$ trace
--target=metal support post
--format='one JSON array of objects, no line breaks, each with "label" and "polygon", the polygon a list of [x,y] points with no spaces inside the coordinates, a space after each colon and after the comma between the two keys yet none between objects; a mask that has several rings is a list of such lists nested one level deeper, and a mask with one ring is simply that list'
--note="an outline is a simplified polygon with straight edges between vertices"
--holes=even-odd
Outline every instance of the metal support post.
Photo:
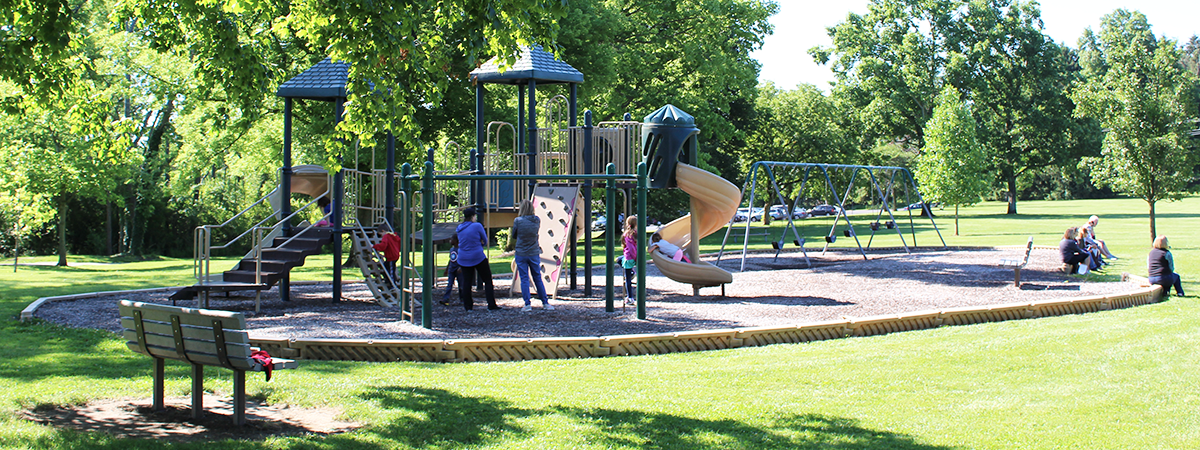
[{"label": "metal support post", "polygon": [[[606,267],[605,274],[606,278],[605,299],[605,308],[606,312],[614,312],[614,270],[615,254],[614,249],[615,245],[614,238],[614,233],[617,220],[615,202],[616,194],[613,180],[606,180],[606,219],[607,223],[605,233],[606,261]],[[610,162],[606,167],[606,174],[611,175],[616,175],[616,165]]]},{"label": "metal support post", "polygon": [[648,184],[647,164],[643,161],[638,164],[637,169],[637,241],[637,254],[639,255],[637,263],[637,317],[641,320],[646,320],[646,256],[646,204]]},{"label": "metal support post", "polygon": [[427,161],[424,166],[424,171],[422,181],[422,248],[423,252],[422,271],[422,327],[431,328],[432,324],[432,313],[433,293],[436,282],[434,267],[435,256],[432,231],[433,223],[433,217],[434,167],[433,163]]}]

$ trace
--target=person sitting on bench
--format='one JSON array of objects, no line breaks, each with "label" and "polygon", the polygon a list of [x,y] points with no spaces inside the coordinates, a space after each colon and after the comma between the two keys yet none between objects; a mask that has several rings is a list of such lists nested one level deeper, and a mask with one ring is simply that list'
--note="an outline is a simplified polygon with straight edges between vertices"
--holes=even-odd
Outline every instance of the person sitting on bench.
[{"label": "person sitting on bench", "polygon": [[690,263],[687,257],[684,253],[681,248],[663,239],[660,233],[656,232],[651,237],[652,242],[649,248],[650,251],[658,251],[674,260],[687,262]]},{"label": "person sitting on bench", "polygon": [[1087,251],[1081,248],[1076,240],[1078,229],[1075,227],[1069,227],[1064,234],[1060,244],[1060,250],[1062,257],[1063,263],[1071,266],[1072,273],[1087,274],[1091,264],[1090,255]]}]

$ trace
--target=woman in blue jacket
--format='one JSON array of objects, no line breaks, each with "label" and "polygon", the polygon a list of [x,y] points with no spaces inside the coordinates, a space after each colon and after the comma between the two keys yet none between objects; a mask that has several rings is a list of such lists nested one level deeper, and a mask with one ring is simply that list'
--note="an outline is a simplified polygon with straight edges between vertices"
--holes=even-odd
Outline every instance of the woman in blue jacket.
[{"label": "woman in blue jacket", "polygon": [[497,305],[495,298],[489,262],[483,249],[489,245],[487,233],[483,226],[476,221],[477,216],[474,208],[467,208],[464,212],[464,221],[456,229],[456,234],[459,242],[458,253],[458,263],[462,270],[462,278],[459,291],[459,295],[465,309],[473,310],[472,288],[475,284],[476,274],[483,281],[485,294],[489,310],[498,310],[502,308]]}]

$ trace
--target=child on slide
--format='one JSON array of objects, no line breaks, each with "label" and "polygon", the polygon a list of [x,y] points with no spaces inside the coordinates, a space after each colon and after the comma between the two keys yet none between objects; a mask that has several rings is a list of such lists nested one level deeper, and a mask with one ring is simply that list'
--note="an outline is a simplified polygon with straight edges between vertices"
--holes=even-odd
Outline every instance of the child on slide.
[{"label": "child on slide", "polygon": [[660,233],[656,232],[651,237],[652,242],[649,248],[650,251],[658,251],[674,260],[679,261],[690,262],[681,248],[663,239]]}]

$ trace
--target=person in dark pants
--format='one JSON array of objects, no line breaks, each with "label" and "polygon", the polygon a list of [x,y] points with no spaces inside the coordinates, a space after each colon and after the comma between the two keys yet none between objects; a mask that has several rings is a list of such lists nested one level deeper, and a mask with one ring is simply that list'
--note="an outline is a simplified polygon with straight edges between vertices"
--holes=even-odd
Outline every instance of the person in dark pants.
[{"label": "person in dark pants", "polygon": [[539,241],[540,219],[535,213],[532,203],[528,200],[522,200],[517,217],[513,226],[515,242],[515,251],[514,260],[522,291],[524,304],[522,311],[531,311],[531,279],[536,288],[544,310],[555,310],[554,306],[550,304],[542,278],[540,255],[541,251]]},{"label": "person in dark pants", "polygon": [[1059,246],[1062,258],[1064,264],[1071,265],[1071,269],[1073,273],[1088,274],[1088,267],[1091,265],[1090,254],[1079,246],[1076,237],[1079,230],[1075,227],[1069,227],[1064,234]]},{"label": "person in dark pants", "polygon": [[502,308],[496,304],[489,261],[483,249],[489,245],[487,233],[483,226],[476,221],[477,216],[474,208],[467,208],[464,212],[464,221],[456,229],[456,235],[459,241],[458,256],[458,262],[462,270],[462,278],[459,290],[459,295],[465,309],[472,310],[473,304],[472,291],[469,286],[474,286],[477,274],[482,282],[489,310],[498,310]]},{"label": "person in dark pants", "polygon": [[1158,235],[1153,243],[1153,247],[1148,256],[1148,264],[1149,280],[1151,284],[1162,285],[1164,296],[1167,296],[1171,287],[1173,286],[1177,295],[1181,297],[1185,295],[1182,287],[1181,277],[1174,270],[1173,257],[1169,249],[1169,243],[1166,235]]}]

